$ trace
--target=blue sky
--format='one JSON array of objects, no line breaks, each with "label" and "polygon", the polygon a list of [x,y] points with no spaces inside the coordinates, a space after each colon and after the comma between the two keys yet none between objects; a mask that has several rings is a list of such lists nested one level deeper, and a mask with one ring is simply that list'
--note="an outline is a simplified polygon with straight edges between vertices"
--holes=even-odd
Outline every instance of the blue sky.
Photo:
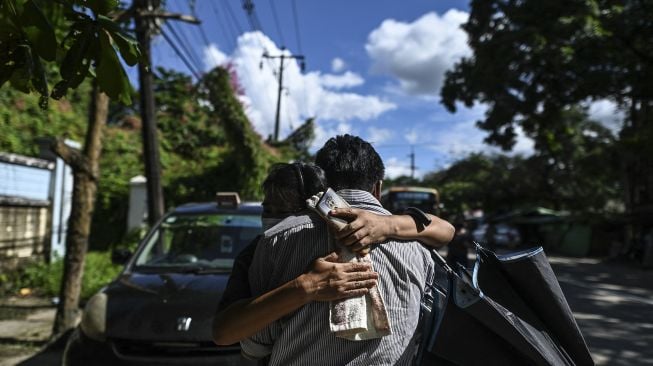
[{"label": "blue sky", "polygon": [[[484,107],[462,108],[455,114],[448,113],[439,102],[439,90],[444,73],[461,57],[470,54],[465,34],[459,27],[468,17],[468,1],[381,0],[331,1],[253,0],[262,32],[253,31],[239,0],[195,0],[195,14],[203,21],[202,28],[209,42],[205,43],[198,26],[183,24],[175,25],[187,47],[204,70],[227,62],[234,65],[245,93],[242,99],[253,125],[262,136],[269,136],[273,130],[278,86],[275,73],[278,61],[263,60],[261,56],[266,51],[270,54],[303,54],[306,58],[306,69],[302,73],[297,63],[286,61],[281,113],[281,133],[282,137],[301,124],[305,118],[315,116],[317,121],[317,136],[313,148],[317,149],[331,136],[345,132],[357,135],[373,143],[386,163],[387,176],[410,175],[410,151],[414,149],[418,176],[446,166],[456,159],[476,151],[498,151],[482,143],[485,133],[475,127],[474,122],[483,117]],[[153,64],[190,72],[161,36],[154,41]],[[167,0],[167,10],[190,13],[189,0]],[[532,150],[532,140],[520,134],[515,152],[529,154]],[[294,22],[293,4],[295,5],[298,23]],[[610,113],[609,105],[598,111]],[[299,41],[295,29],[296,23],[299,31]]]}]

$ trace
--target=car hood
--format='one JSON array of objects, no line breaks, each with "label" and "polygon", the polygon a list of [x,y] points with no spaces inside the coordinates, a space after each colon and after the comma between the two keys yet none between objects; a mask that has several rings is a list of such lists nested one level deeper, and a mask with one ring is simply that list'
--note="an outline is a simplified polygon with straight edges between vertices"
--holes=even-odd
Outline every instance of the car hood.
[{"label": "car hood", "polygon": [[[212,340],[212,320],[227,283],[229,273],[208,274],[158,273],[154,274],[132,273],[122,275],[104,290],[107,296],[106,321],[106,330],[108,338],[151,341],[206,342]],[[189,323],[186,328],[183,323]]]}]

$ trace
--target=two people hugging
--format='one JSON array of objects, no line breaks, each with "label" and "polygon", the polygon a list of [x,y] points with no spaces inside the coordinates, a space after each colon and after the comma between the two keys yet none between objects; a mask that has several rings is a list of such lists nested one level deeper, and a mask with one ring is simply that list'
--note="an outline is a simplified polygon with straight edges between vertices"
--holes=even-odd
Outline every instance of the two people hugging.
[{"label": "two people hugging", "polygon": [[[213,334],[215,344],[226,345],[240,342],[243,354],[249,359],[266,359],[269,365],[366,365],[411,364],[416,353],[420,301],[434,272],[434,266],[427,246],[437,248],[449,243],[455,231],[448,222],[430,214],[431,222],[424,228],[408,215],[392,215],[379,204],[384,168],[381,158],[370,144],[356,136],[343,135],[331,138],[317,153],[315,165],[302,163],[278,164],[272,168],[264,183],[263,220],[265,233],[246,248],[237,258],[228,286],[214,319]],[[390,328],[388,332],[361,339],[343,336],[333,331],[333,302],[369,294],[373,291],[380,296]],[[352,207],[333,210],[330,214],[349,223],[332,234],[325,220],[306,207],[306,199],[328,188],[334,189]],[[343,262],[343,255],[335,250],[337,246],[346,247],[343,251],[368,252],[366,261]],[[335,246],[330,238],[335,237],[339,244]]]}]

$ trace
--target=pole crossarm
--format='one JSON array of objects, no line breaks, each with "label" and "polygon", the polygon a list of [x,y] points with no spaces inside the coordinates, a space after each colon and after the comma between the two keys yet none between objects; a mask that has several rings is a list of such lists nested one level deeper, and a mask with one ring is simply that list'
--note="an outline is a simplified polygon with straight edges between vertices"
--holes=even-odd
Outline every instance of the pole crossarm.
[{"label": "pole crossarm", "polygon": [[201,24],[201,20],[191,15],[177,13],[173,13],[156,11],[152,12],[153,11],[138,11],[138,16],[145,18],[155,18],[176,20],[198,25]]},{"label": "pole crossarm", "polygon": [[283,55],[285,54],[279,55],[269,55],[267,52],[262,55],[263,58],[276,59],[297,59],[304,60],[305,58],[305,56],[301,55]]}]

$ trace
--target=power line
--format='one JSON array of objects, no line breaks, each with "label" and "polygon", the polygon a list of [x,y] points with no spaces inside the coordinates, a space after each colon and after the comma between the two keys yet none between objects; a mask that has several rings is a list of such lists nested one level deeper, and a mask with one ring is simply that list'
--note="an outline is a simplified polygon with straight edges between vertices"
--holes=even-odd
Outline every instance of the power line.
[{"label": "power line", "polygon": [[[297,10],[296,1],[292,0],[291,5],[292,5],[292,9],[294,25],[295,34],[297,42],[297,48],[300,54],[304,54],[302,48],[301,40],[300,36],[298,14]],[[308,97],[307,99],[306,82],[303,77],[301,78],[302,84],[302,95],[303,99],[302,104],[306,109]],[[302,70],[306,67],[304,63]]]},{"label": "power line", "polygon": [[295,33],[297,41],[298,46],[298,50],[300,54],[303,54],[301,40],[300,36],[299,27],[298,16],[296,6],[296,1],[292,0],[291,5],[292,3],[292,8],[294,23]]},{"label": "power line", "polygon": [[252,30],[257,31],[263,32],[261,24],[256,13],[254,4],[252,0],[242,0],[242,5],[246,12],[248,21]]},{"label": "power line", "polygon": [[[224,38],[232,49],[235,48],[235,44],[233,40],[237,38],[237,35],[234,34],[232,29],[229,26],[229,24],[225,25],[225,23],[228,23],[227,16],[222,13],[224,16],[221,17],[215,5],[215,1],[210,1],[211,7],[213,11],[217,21],[222,30]],[[225,18],[225,21],[222,21],[221,18]]]},{"label": "power line", "polygon": [[234,14],[229,1],[221,1],[221,3],[225,6],[230,17],[234,25],[238,31],[238,35],[244,33],[242,26],[240,24]]},{"label": "power line", "polygon": [[[194,0],[190,0],[188,5],[188,9],[191,14],[196,18],[198,18],[197,17],[194,11],[194,5],[195,1]],[[202,44],[202,40],[198,37],[197,32],[190,31],[193,37],[197,44]],[[186,28],[182,27],[178,29],[183,39],[186,39]],[[183,6],[178,4],[177,5],[179,11],[183,11]],[[170,2],[170,6],[172,9],[172,5],[173,3],[171,0]],[[200,25],[201,27],[201,22]]]},{"label": "power line", "polygon": [[192,66],[191,62],[189,62],[179,49],[165,32],[161,28],[161,34],[168,43],[173,49],[176,54],[180,57],[182,61],[195,77],[199,80],[200,76],[198,72],[194,70],[193,66]]},{"label": "power line", "polygon": [[191,44],[186,36],[183,32],[177,32],[176,26],[172,23],[166,22],[168,28],[178,44],[186,53],[186,54],[193,63],[197,70],[202,70],[201,66],[202,63],[196,53],[194,48],[189,45]]},{"label": "power line", "polygon": [[[198,28],[200,33],[200,35],[206,46],[208,46],[210,43],[206,34],[204,30],[204,22],[201,22]],[[198,18],[195,7],[195,0],[191,0],[188,4],[189,9],[192,15]]]},{"label": "power line", "polygon": [[[195,53],[190,51],[186,45],[189,44],[187,39],[182,40],[172,24],[166,22],[165,24],[172,34],[176,41],[181,47],[185,53],[185,54],[194,66],[195,70],[194,74],[200,74],[196,71],[203,69],[198,65],[202,64],[198,62],[196,58]],[[169,41],[169,42],[173,48],[178,49],[178,47]],[[162,31],[162,33],[167,40],[167,35]]]},{"label": "power line", "polygon": [[286,42],[285,42],[282,30],[281,29],[280,24],[275,5],[274,4],[274,0],[269,0],[269,3],[271,7],[272,11],[273,17],[279,37],[281,41],[282,47],[285,47]]}]

